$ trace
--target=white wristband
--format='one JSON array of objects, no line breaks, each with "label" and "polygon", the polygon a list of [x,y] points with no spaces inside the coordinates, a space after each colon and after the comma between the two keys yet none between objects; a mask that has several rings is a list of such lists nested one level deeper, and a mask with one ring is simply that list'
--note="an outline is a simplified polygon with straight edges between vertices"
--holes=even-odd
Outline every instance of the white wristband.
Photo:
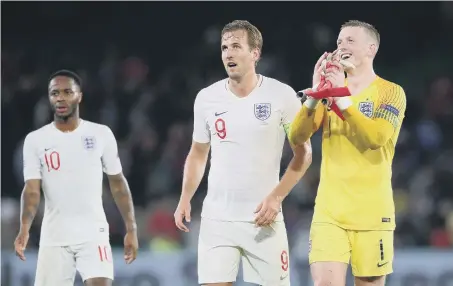
[{"label": "white wristband", "polygon": [[[305,102],[304,103],[305,106],[310,109],[315,109],[317,105],[320,100],[312,98],[313,97],[307,96],[307,98]],[[316,84],[310,89],[312,90],[316,90],[317,86],[318,88],[319,83],[317,84]]]},{"label": "white wristband", "polygon": [[336,98],[335,102],[338,107],[342,112],[352,105],[352,102],[350,98],[346,97],[339,97],[341,98]]},{"label": "white wristband", "polygon": [[305,106],[310,109],[315,109],[319,101],[318,99],[314,99],[313,97],[309,97],[309,95],[304,103]]}]

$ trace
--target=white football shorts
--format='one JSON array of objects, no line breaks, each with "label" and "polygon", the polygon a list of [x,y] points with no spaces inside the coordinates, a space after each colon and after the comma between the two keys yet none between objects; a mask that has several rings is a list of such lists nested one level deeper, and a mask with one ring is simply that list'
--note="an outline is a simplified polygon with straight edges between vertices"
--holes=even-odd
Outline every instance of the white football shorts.
[{"label": "white football shorts", "polygon": [[284,222],[274,222],[270,227],[256,227],[254,223],[250,222],[234,222],[214,220],[202,218],[200,229],[198,251],[198,276],[200,284],[235,282],[238,274],[239,264],[242,258],[243,266],[243,275],[244,281],[264,286],[290,286],[289,265],[289,257],[287,235]]},{"label": "white football shorts", "polygon": [[75,245],[67,246],[40,246],[38,254],[37,269],[35,279],[35,286],[73,286],[76,272],[78,270],[84,282],[88,279],[101,277],[113,280],[114,274],[112,253],[108,235],[103,235],[101,238],[91,241]]}]

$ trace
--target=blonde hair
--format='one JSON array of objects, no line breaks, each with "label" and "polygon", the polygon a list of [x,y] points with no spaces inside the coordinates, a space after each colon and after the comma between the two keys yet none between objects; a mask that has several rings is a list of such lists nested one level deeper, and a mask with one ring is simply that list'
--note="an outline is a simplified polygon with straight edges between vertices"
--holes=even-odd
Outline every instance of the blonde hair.
[{"label": "blonde hair", "polygon": [[372,25],[368,23],[362,21],[356,20],[349,20],[342,25],[340,30],[341,30],[348,27],[360,27],[364,29],[368,34],[370,36],[374,39],[377,45],[378,48],[380,44],[380,35],[377,29]]}]

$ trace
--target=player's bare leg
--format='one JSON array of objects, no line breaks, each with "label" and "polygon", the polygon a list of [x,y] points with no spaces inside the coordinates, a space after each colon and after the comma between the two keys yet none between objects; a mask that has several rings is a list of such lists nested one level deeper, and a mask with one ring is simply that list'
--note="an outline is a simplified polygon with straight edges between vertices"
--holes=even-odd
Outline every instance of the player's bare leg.
[{"label": "player's bare leg", "polygon": [[233,284],[232,282],[228,282],[226,283],[218,283],[204,284],[201,286],[232,286]]},{"label": "player's bare leg", "polygon": [[378,276],[374,277],[355,277],[355,286],[385,286],[385,281],[386,276]]},{"label": "player's bare leg", "polygon": [[111,279],[102,277],[97,277],[99,278],[92,278],[85,280],[84,284],[87,286],[112,286],[113,281]]},{"label": "player's bare leg", "polygon": [[344,263],[340,262],[315,262],[310,265],[311,275],[315,286],[346,286],[346,277],[348,265]]}]

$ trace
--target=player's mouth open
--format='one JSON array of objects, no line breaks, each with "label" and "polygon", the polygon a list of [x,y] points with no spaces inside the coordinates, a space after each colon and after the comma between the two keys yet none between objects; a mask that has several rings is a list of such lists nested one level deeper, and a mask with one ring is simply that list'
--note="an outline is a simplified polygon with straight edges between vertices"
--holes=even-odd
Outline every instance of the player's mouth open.
[{"label": "player's mouth open", "polygon": [[341,58],[342,60],[346,60],[350,58],[352,55],[351,53],[343,53],[342,55],[341,53]]},{"label": "player's mouth open", "polygon": [[56,108],[58,112],[66,112],[68,109],[68,107],[64,106],[59,106]]},{"label": "player's mouth open", "polygon": [[232,62],[230,62],[226,65],[231,68],[238,66],[237,65],[237,64]]}]

